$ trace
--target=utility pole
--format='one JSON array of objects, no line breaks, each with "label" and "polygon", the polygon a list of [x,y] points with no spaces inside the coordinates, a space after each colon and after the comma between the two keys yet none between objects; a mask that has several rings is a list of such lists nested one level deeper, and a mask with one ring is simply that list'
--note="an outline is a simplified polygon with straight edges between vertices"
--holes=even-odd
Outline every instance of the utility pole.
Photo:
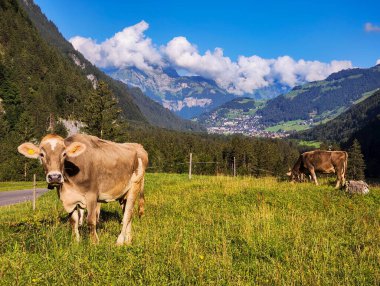
[{"label": "utility pole", "polygon": [[189,168],[189,179],[193,178],[192,177],[192,153],[190,153]]},{"label": "utility pole", "polygon": [[36,207],[36,174],[34,174],[33,177],[33,211],[35,211]]},{"label": "utility pole", "polygon": [[233,176],[236,177],[236,157],[234,157],[233,160]]}]

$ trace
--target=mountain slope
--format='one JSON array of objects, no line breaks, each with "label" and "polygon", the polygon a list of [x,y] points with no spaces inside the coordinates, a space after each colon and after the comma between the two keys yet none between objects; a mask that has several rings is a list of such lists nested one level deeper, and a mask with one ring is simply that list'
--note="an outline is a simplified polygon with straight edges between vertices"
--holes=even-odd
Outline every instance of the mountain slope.
[{"label": "mountain slope", "polygon": [[332,74],[324,80],[308,83],[304,85],[295,87],[288,93],[268,101],[265,107],[257,113],[262,116],[262,123],[267,124],[275,124],[283,121],[312,119],[315,121],[327,120],[339,114],[360,100],[364,97],[368,96],[367,92],[374,91],[380,87],[380,65],[367,69],[355,69],[345,70]]},{"label": "mountain slope", "polygon": [[353,135],[354,134],[373,122],[380,120],[380,91],[377,91],[371,96],[355,105],[332,120],[324,124],[319,125],[309,130],[301,132],[298,136],[308,140],[327,140],[343,142],[348,142]]},{"label": "mountain slope", "polygon": [[[45,40],[56,47],[68,58],[77,65],[84,75],[94,82],[101,80],[105,81],[118,99],[123,112],[124,117],[129,120],[135,121],[146,122],[153,125],[168,128],[172,128],[176,130],[202,130],[198,125],[184,120],[173,114],[168,110],[162,107],[158,107],[152,101],[145,98],[136,100],[137,97],[146,97],[135,89],[128,88],[127,86],[116,81],[105,74],[83,57],[83,55],[74,49],[70,43],[62,36],[56,26],[50,21],[46,17],[41,11],[39,7],[31,0],[19,0],[19,2],[28,14],[31,20]],[[148,104],[148,106],[142,105],[143,104]]]},{"label": "mountain slope", "polygon": [[83,101],[93,90],[91,83],[82,75],[81,71],[66,58],[55,48],[51,46],[42,39],[25,12],[20,7],[16,0],[2,0],[0,4],[0,99],[3,112],[0,115],[7,126],[7,131],[21,131],[24,137],[38,136],[46,132],[46,120],[51,112],[60,117],[74,116],[80,119],[80,111],[83,107]]},{"label": "mountain slope", "polygon": [[139,88],[152,99],[184,118],[191,118],[210,110],[236,97],[235,96],[218,87],[214,81],[197,76],[181,76],[172,68],[162,68],[158,67],[150,71],[143,71],[135,67],[128,67],[120,69],[106,71],[110,76],[125,83]]}]

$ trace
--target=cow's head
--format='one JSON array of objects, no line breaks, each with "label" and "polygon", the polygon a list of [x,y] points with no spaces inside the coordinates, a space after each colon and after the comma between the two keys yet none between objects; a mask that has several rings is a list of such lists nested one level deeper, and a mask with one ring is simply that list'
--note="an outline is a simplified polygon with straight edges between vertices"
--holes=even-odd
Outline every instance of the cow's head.
[{"label": "cow's head", "polygon": [[301,173],[296,171],[289,168],[289,171],[285,174],[288,176],[290,181],[293,182],[300,182],[302,181],[302,177]]},{"label": "cow's head", "polygon": [[25,156],[29,158],[36,159],[40,159],[41,164],[42,164],[46,174],[46,180],[48,184],[53,185],[58,185],[64,183],[64,162],[66,158],[71,158],[76,157],[80,155],[86,150],[86,146],[80,142],[74,142],[67,146],[65,146],[64,139],[57,135],[53,134],[49,134],[42,139],[39,147],[30,142],[23,143],[18,147],[18,151]]}]

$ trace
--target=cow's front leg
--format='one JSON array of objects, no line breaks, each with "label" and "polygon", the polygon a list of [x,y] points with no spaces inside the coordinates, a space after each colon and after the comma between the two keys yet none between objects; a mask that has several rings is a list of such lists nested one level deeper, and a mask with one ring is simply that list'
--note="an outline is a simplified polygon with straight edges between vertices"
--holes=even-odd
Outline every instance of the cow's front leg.
[{"label": "cow's front leg", "polygon": [[90,238],[93,243],[97,244],[99,241],[96,230],[97,216],[97,199],[95,198],[90,199],[92,200],[87,199],[88,205],[88,212],[87,221],[89,229],[90,234]]},{"label": "cow's front leg", "polygon": [[72,233],[75,238],[75,239],[78,243],[80,241],[80,237],[78,228],[79,224],[79,220],[80,220],[78,208],[76,207],[72,213],[71,214],[70,218],[70,222],[72,229]]},{"label": "cow's front leg", "polygon": [[311,169],[310,172],[312,177],[315,184],[316,185],[318,186],[319,185],[317,179],[316,174],[314,169]]}]

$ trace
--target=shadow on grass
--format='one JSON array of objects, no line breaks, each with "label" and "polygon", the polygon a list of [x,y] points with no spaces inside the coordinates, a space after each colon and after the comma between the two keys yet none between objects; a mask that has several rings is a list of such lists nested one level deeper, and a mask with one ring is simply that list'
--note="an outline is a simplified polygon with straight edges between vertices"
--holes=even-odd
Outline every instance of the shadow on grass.
[{"label": "shadow on grass", "polygon": [[103,208],[100,212],[100,223],[104,222],[113,221],[122,222],[122,217],[119,211],[115,210],[113,211],[103,210]]}]

